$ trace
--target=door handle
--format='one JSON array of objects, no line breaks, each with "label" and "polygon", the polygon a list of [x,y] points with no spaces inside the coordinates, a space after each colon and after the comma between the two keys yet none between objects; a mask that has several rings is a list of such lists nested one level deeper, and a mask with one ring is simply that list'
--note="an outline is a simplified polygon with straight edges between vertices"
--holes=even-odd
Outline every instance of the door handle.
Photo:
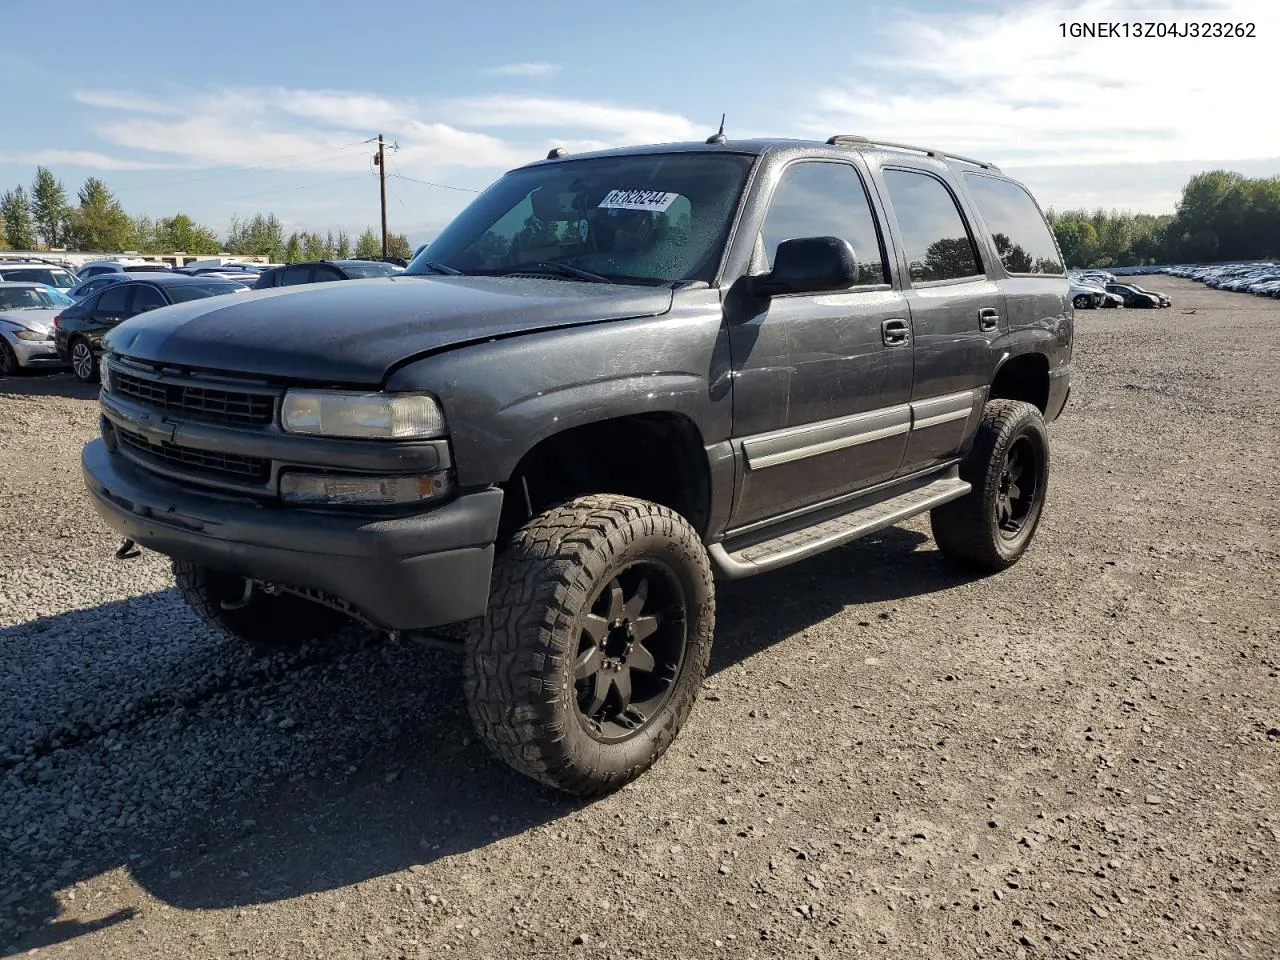
[{"label": "door handle", "polygon": [[883,343],[888,346],[896,346],[905,345],[909,338],[909,328],[905,319],[894,318],[885,320],[881,323]]},{"label": "door handle", "polygon": [[989,308],[981,308],[979,312],[979,327],[981,331],[989,331],[994,330],[998,327],[1000,316],[997,310]]}]

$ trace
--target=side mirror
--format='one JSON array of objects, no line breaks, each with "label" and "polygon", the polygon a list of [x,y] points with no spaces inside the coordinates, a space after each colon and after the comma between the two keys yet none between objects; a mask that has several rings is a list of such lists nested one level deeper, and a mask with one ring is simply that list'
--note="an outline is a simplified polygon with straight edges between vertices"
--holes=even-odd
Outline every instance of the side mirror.
[{"label": "side mirror", "polygon": [[775,254],[773,268],[770,273],[751,278],[751,291],[758,296],[770,296],[792,293],[809,293],[842,290],[854,285],[857,275],[856,255],[851,245],[847,240],[830,236],[788,239],[780,243]]}]

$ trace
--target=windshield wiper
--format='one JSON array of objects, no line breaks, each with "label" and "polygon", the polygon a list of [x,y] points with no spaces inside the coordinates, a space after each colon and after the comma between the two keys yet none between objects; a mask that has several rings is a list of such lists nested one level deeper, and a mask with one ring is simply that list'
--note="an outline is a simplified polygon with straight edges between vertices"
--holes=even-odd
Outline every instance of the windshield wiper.
[{"label": "windshield wiper", "polygon": [[418,265],[422,266],[441,274],[452,276],[456,276],[463,275],[463,272],[447,265],[432,261],[420,261]]},{"label": "windshield wiper", "polygon": [[526,273],[539,271],[591,282],[614,284],[616,281],[602,275],[594,273],[557,261],[542,261],[534,264],[530,267],[522,267],[512,271],[512,273]]}]

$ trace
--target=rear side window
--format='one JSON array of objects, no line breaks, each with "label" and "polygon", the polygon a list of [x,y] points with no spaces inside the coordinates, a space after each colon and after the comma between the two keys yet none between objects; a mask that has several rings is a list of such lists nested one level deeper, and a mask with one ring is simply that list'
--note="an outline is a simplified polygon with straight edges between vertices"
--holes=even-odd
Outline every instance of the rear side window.
[{"label": "rear side window", "polygon": [[154,287],[149,285],[141,285],[136,288],[131,308],[132,314],[137,314],[167,305],[166,301],[159,291]]},{"label": "rear side window", "polygon": [[1026,189],[1013,182],[968,172],[964,174],[969,193],[991,234],[997,253],[1010,274],[1040,274],[1063,275],[1064,269],[1051,233],[1039,209]]},{"label": "rear side window", "polygon": [[279,279],[278,284],[282,286],[304,284],[310,282],[313,268],[309,265],[296,265],[284,268]]},{"label": "rear side window", "polygon": [[778,245],[784,240],[809,237],[832,236],[847,240],[854,249],[857,266],[857,285],[872,285],[888,282],[875,221],[861,177],[853,165],[837,162],[809,161],[794,163],[786,169],[772,197],[761,235],[769,268],[774,262]]},{"label": "rear side window", "polygon": [[328,282],[342,280],[346,278],[334,267],[318,266],[315,269],[315,282]]},{"label": "rear side window", "polygon": [[926,173],[896,169],[885,169],[884,176],[900,229],[910,280],[915,283],[971,277],[981,275],[980,261],[960,210],[950,191],[940,180]]},{"label": "rear side window", "polygon": [[130,290],[128,285],[118,284],[110,287],[103,292],[99,298],[96,310],[112,314],[121,314],[125,312]]}]

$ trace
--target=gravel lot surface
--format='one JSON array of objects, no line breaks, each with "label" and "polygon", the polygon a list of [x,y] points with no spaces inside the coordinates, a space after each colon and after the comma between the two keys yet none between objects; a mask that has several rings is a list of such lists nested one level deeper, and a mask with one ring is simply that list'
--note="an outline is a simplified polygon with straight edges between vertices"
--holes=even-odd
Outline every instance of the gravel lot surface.
[{"label": "gravel lot surface", "polygon": [[721,586],[717,649],[703,695],[683,735],[654,771],[616,795],[587,805],[553,795],[509,772],[471,740],[453,655],[354,631],[347,641],[262,661],[205,630],[176,598],[164,559],[112,560],[115,541],[88,507],[77,469],[80,446],[96,432],[95,394],[61,374],[0,381],[0,951],[79,957],[1075,957],[1280,957],[1280,542],[1280,377],[1280,302],[1152,277],[1175,301],[1172,310],[1082,312],[1072,404],[1053,430],[1052,499],[1036,545],[1016,568],[989,579],[970,579],[941,561],[920,521],[772,575]]}]

